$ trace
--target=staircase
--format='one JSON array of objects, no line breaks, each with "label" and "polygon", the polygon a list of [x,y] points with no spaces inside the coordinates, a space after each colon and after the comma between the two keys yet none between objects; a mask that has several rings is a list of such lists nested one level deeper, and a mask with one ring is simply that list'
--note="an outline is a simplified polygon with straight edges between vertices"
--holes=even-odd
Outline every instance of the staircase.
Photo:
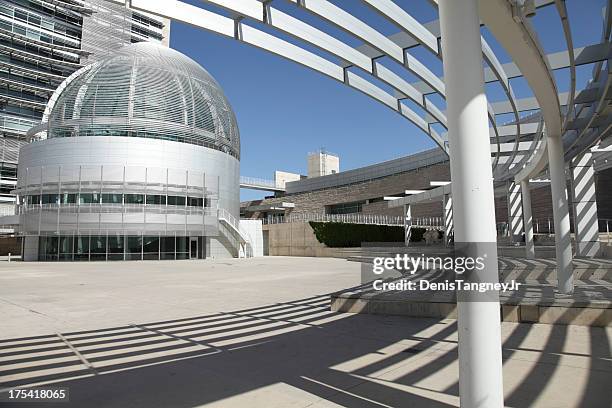
[{"label": "staircase", "polygon": [[218,211],[218,220],[223,223],[236,233],[239,238],[240,244],[239,253],[239,257],[249,258],[253,257],[253,253],[252,240],[247,232],[243,230],[241,230],[239,222],[230,212],[225,209],[219,208]]}]

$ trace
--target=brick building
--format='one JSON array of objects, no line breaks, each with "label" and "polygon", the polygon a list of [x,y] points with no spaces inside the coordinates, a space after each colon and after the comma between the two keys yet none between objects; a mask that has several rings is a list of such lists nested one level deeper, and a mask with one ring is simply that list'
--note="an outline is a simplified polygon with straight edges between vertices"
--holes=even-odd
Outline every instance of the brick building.
[{"label": "brick building", "polygon": [[[405,190],[426,190],[431,188],[430,181],[450,181],[450,171],[448,159],[440,150],[434,149],[398,159],[331,175],[301,180],[287,183],[287,191],[273,197],[241,203],[241,217],[246,218],[265,218],[270,215],[293,214],[331,214],[354,213],[385,215],[401,215],[401,208],[388,208],[388,201],[384,197],[405,195]],[[600,219],[612,219],[612,169],[605,169],[596,173],[598,213]],[[545,184],[532,186],[533,219],[545,223],[552,218],[552,206],[550,187]],[[412,209],[412,217],[438,217],[442,215],[442,204],[439,200],[415,205]],[[508,218],[507,199],[504,186],[500,185],[496,190],[496,217],[498,222],[506,222]]]}]

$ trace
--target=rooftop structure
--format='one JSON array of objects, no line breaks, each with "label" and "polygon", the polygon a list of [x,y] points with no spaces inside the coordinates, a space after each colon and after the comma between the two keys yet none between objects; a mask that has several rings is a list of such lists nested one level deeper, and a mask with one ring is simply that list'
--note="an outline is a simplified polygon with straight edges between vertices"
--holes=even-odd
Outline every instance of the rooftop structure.
[{"label": "rooftop structure", "polygon": [[329,152],[324,149],[319,150],[308,154],[307,172],[308,178],[314,178],[331,174],[335,174],[339,172],[339,159],[338,155]]}]

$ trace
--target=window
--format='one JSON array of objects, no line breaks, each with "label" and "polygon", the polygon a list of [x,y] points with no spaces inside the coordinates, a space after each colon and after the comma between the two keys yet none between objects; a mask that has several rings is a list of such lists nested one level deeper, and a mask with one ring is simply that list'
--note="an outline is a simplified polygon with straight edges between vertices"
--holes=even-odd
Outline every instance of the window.
[{"label": "window", "polygon": [[176,259],[188,259],[189,255],[188,248],[188,243],[189,237],[176,237]]},{"label": "window", "polygon": [[365,201],[360,201],[356,202],[342,203],[326,206],[326,214],[343,214],[358,213],[362,211],[362,205],[365,204]]},{"label": "window", "polygon": [[199,207],[203,207],[203,198],[193,197],[187,197],[187,204],[188,206]]},{"label": "window", "polygon": [[76,236],[75,239],[75,247],[74,260],[89,260],[89,236]]},{"label": "window", "polygon": [[31,196],[27,196],[27,204],[30,205],[39,205],[40,203],[40,195],[29,195]]},{"label": "window", "polygon": [[15,9],[14,12],[14,17],[19,20],[26,22],[27,20],[27,13],[21,10],[17,9]]},{"label": "window", "polygon": [[124,237],[119,235],[108,235],[108,260],[123,260],[124,254],[123,256],[124,250]]},{"label": "window", "polygon": [[79,196],[79,204],[96,204],[100,202],[100,194],[98,193],[80,193]]},{"label": "window", "polygon": [[146,198],[146,204],[155,205],[165,205],[166,203],[166,196],[162,195],[147,195]]},{"label": "window", "polygon": [[73,236],[63,236],[59,238],[59,260],[72,260],[73,252]]},{"label": "window", "polygon": [[160,259],[175,259],[175,237],[174,236],[170,237],[160,237]]},{"label": "window", "polygon": [[59,200],[59,198],[58,194],[43,194],[42,197],[42,204],[58,204]]},{"label": "window", "polygon": [[90,253],[91,251],[90,258],[92,260],[106,260],[106,240],[107,242],[106,236],[100,235],[91,236],[90,247]]},{"label": "window", "polygon": [[144,204],[144,198],[145,200],[144,194],[126,194],[125,197],[125,203],[128,204]]},{"label": "window", "polygon": [[77,194],[71,193],[64,193],[60,195],[60,204],[75,204],[77,201]]},{"label": "window", "polygon": [[143,259],[159,259],[159,248],[160,240],[159,236],[144,236],[143,239]]},{"label": "window", "polygon": [[122,194],[108,193],[103,193],[102,196],[102,203],[105,204],[122,204]]},{"label": "window", "polygon": [[142,245],[143,241],[141,236],[127,236],[126,255],[126,260],[133,260],[142,259]]},{"label": "window", "polygon": [[168,205],[174,205],[181,206],[185,206],[185,197],[183,196],[168,196]]},{"label": "window", "polygon": [[39,237],[39,260],[46,261],[56,261],[58,258],[58,237]]}]

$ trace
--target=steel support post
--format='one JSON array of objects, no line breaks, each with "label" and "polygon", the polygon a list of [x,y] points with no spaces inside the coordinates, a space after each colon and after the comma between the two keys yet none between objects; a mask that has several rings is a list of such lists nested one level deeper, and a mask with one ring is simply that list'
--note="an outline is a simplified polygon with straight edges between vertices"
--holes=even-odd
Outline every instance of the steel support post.
[{"label": "steel support post", "polygon": [[[486,267],[479,271],[473,271],[471,280],[498,282],[498,275],[494,195],[488,122],[487,117],[487,101],[484,88],[484,80],[480,25],[477,0],[440,0],[439,7],[445,85],[446,93],[454,221],[455,248],[460,244],[467,244],[472,255],[486,249]],[[460,403],[462,407],[503,407],[503,392],[499,300],[479,301],[462,298],[458,303],[459,377]]]},{"label": "steel support post", "polygon": [[600,252],[599,233],[599,226],[597,210],[596,190],[592,155],[591,151],[586,153],[572,160],[571,167],[571,193],[574,215],[574,227],[576,250],[576,256],[582,257],[593,258],[599,256]]},{"label": "steel support post", "polygon": [[409,246],[411,236],[412,224],[411,209],[411,205],[409,204],[404,204],[403,207],[404,228],[405,232],[404,236],[405,238],[405,247]]},{"label": "steel support post", "polygon": [[526,251],[525,255],[527,259],[535,259],[535,253],[533,229],[532,209],[531,202],[531,194],[529,185],[528,181],[524,180],[520,183],[521,190],[523,209],[523,222],[525,233],[525,249]]},{"label": "steel support post", "polygon": [[444,194],[443,205],[443,210],[444,216],[443,214],[444,228],[444,246],[448,246],[450,244],[450,240],[453,235],[453,219],[452,200],[452,196],[449,194]]},{"label": "steel support post", "polygon": [[570,294],[573,292],[573,276],[572,253],[567,193],[564,160],[564,154],[562,138],[557,135],[547,135],[547,142],[551,190],[553,211],[556,257],[557,267],[558,289],[561,293]]},{"label": "steel support post", "polygon": [[508,205],[508,222],[511,241],[516,244],[522,242],[523,234],[523,212],[520,185],[513,182],[509,182],[508,185],[507,199]]}]

